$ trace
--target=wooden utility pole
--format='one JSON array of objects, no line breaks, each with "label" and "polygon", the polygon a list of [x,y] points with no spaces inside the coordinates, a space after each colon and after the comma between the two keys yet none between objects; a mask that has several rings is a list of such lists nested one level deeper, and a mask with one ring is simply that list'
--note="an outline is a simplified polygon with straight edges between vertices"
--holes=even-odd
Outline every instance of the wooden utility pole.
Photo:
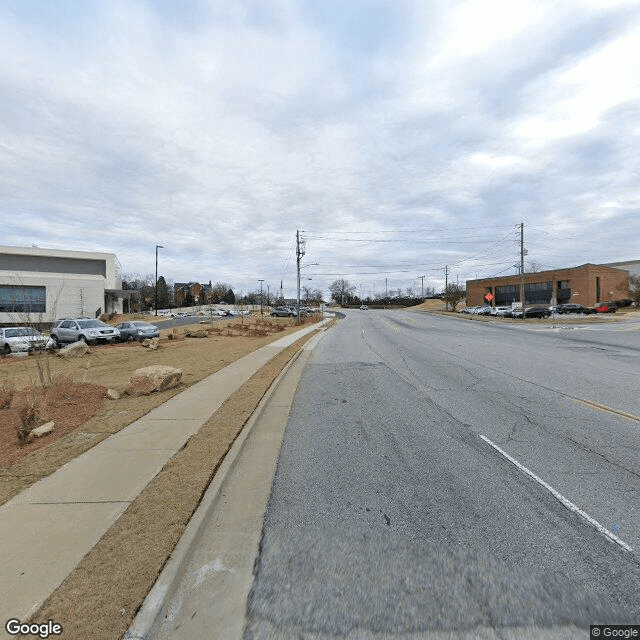
[{"label": "wooden utility pole", "polygon": [[448,302],[449,298],[448,291],[448,265],[446,265],[445,268],[445,310],[448,311]]},{"label": "wooden utility pole", "polygon": [[524,223],[520,223],[520,272],[521,276],[520,283],[520,297],[522,312],[522,319],[525,320],[525,295],[524,272]]},{"label": "wooden utility pole", "polygon": [[301,268],[300,263],[302,258],[305,254],[304,246],[306,241],[300,239],[300,234],[298,229],[296,232],[296,248],[297,270],[297,323],[300,324],[300,272]]}]

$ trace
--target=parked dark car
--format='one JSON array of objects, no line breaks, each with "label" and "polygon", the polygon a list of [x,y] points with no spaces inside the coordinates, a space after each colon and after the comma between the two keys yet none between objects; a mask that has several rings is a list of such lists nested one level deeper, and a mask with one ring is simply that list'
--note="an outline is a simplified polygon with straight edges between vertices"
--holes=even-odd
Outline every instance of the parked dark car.
[{"label": "parked dark car", "polygon": [[550,317],[551,313],[548,307],[530,307],[525,310],[525,318],[546,318]]},{"label": "parked dark car", "polygon": [[569,303],[565,304],[560,304],[555,308],[555,312],[559,314],[584,313],[585,307],[580,304]]},{"label": "parked dark car", "polygon": [[130,321],[128,322],[124,322],[116,326],[120,334],[119,340],[123,342],[126,341],[142,340],[146,338],[152,338],[159,337],[160,333],[158,327],[152,324],[142,321]]}]

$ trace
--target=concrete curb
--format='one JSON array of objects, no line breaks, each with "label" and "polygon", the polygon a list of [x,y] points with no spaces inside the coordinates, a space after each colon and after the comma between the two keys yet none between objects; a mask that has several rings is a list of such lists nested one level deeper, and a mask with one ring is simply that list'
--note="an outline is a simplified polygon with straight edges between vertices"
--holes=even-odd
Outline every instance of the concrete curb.
[{"label": "concrete curb", "polygon": [[[269,387],[227,454],[181,537],[151,590],[143,602],[130,627],[123,637],[123,640],[146,640],[153,637],[158,632],[162,622],[162,610],[165,602],[171,595],[179,581],[180,575],[194,545],[200,534],[203,524],[217,503],[226,480],[235,467],[240,453],[247,439],[253,430],[281,382],[304,351],[308,341],[292,357]],[[327,330],[323,326],[320,331],[312,340]]]}]

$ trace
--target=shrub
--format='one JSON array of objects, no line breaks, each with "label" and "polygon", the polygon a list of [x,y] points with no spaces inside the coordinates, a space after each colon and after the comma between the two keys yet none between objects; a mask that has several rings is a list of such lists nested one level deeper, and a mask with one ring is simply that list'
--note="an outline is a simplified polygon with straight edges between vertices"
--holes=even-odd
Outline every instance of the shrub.
[{"label": "shrub", "polygon": [[64,375],[60,374],[54,378],[51,384],[46,390],[45,394],[46,404],[49,406],[53,406],[62,401],[70,395],[75,383],[71,374]]},{"label": "shrub", "polygon": [[25,396],[18,408],[20,423],[16,427],[17,438],[20,446],[27,444],[31,430],[37,426],[40,420],[42,411],[41,401],[35,390]]},{"label": "shrub", "polygon": [[0,386],[0,409],[4,409],[9,407],[10,405],[16,390],[15,383],[13,380],[5,380]]}]

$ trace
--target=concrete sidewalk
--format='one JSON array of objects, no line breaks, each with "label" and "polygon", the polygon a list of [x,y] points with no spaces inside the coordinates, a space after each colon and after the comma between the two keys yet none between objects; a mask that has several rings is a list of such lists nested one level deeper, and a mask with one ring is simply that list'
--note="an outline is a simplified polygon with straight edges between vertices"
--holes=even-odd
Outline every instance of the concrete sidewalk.
[{"label": "concrete sidewalk", "polygon": [[224,402],[236,390],[275,355],[301,337],[326,324],[325,320],[284,337],[249,354],[187,389],[21,493],[0,508],[0,619],[3,624],[0,637],[8,637],[3,623],[13,617],[25,622],[64,580],[166,463]]}]

